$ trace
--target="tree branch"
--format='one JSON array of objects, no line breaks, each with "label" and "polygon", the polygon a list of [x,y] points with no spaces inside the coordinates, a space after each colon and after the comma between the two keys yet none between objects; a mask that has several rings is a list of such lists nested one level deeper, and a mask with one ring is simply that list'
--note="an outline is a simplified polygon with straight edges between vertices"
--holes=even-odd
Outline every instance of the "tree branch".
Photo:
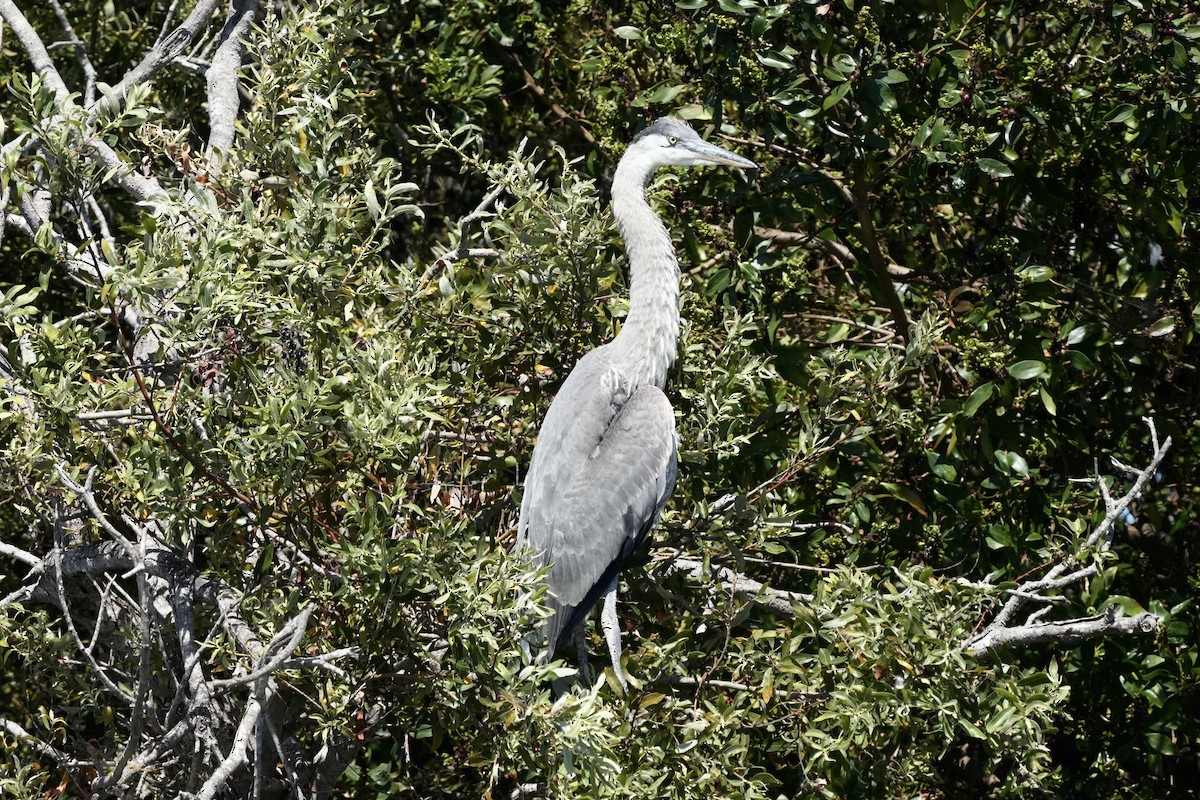
[{"label": "tree branch", "polygon": [[[1008,597],[992,622],[965,642],[963,648],[981,658],[987,658],[997,647],[1036,644],[1055,641],[1069,644],[1112,633],[1143,634],[1155,631],[1161,620],[1153,614],[1143,613],[1130,618],[1120,614],[1111,606],[1100,616],[1064,621],[1042,622],[1049,605],[1062,599],[1060,595],[1049,595],[1095,576],[1099,572],[1096,565],[1079,566],[1084,555],[1098,546],[1101,553],[1109,549],[1114,523],[1142,493],[1147,483],[1156,473],[1172,442],[1170,436],[1160,442],[1152,419],[1145,418],[1150,434],[1153,451],[1150,464],[1138,473],[1131,488],[1118,500],[1112,500],[1101,476],[1097,474],[1106,509],[1104,518],[1077,547],[1075,551],[1066,555],[1042,579],[1022,581],[1017,587],[1005,590]],[[1039,605],[1022,623],[1016,622],[1018,616],[1033,604]],[[990,583],[975,584],[985,591],[995,589]]]},{"label": "tree branch", "polygon": [[0,555],[15,559],[35,568],[41,567],[43,563],[41,559],[31,553],[15,546],[0,542]]},{"label": "tree branch", "polygon": [[62,766],[69,766],[79,763],[68,755],[35,737],[18,724],[5,718],[0,718],[0,730],[15,738],[19,741],[30,745],[41,754],[52,758]]},{"label": "tree branch", "polygon": [[206,72],[207,92],[209,111],[210,133],[206,156],[210,164],[215,160],[217,151],[229,150],[233,145],[235,127],[234,122],[239,109],[238,72],[241,68],[246,45],[244,37],[255,17],[258,7],[258,0],[235,0],[220,35],[220,43]]},{"label": "tree branch", "polygon": [[869,272],[881,295],[881,299],[890,311],[898,334],[905,343],[909,340],[911,323],[902,302],[893,285],[887,262],[881,250],[873,219],[873,210],[870,202],[869,185],[859,165],[854,171],[855,208],[864,245],[867,251]]},{"label": "tree branch", "polygon": [[986,636],[975,639],[969,648],[977,656],[987,656],[999,648],[1025,647],[1051,643],[1064,646],[1073,646],[1087,640],[1115,634],[1132,635],[1146,635],[1156,631],[1161,621],[1159,617],[1149,612],[1143,612],[1131,617],[1125,615],[1114,606],[1110,606],[1104,613],[1096,616],[1069,620],[1038,623],[995,629]]},{"label": "tree branch", "polygon": [[59,0],[50,0],[54,12],[68,40],[65,44],[72,48],[85,78],[85,84],[82,96],[85,105],[93,103],[96,86],[97,74],[94,66],[91,62],[84,44],[75,32],[66,13]]},{"label": "tree branch", "polygon": [[667,563],[667,569],[682,572],[703,583],[715,586],[772,613],[788,618],[795,617],[794,603],[811,603],[813,595],[776,589],[730,569],[710,564],[707,571],[703,562],[685,558],[675,558]]},{"label": "tree branch", "polygon": [[197,800],[212,800],[225,786],[234,773],[246,764],[248,746],[263,707],[263,702],[258,693],[254,693],[249,700],[228,754],[204,783],[200,791],[196,796]]},{"label": "tree branch", "polygon": [[144,82],[170,63],[190,45],[201,28],[206,26],[220,4],[220,0],[200,0],[186,19],[176,28],[155,44],[146,54],[140,63],[128,71],[119,82],[88,108],[89,115],[95,119],[103,118],[117,111],[133,87]]},{"label": "tree branch", "polygon": [[[61,77],[40,37],[12,0],[0,0],[0,17],[9,24],[36,71],[61,104],[68,105],[70,100],[70,90]],[[122,161],[114,150],[95,136],[88,141],[88,150],[106,170],[112,172],[119,185],[138,201],[145,201],[163,191],[155,179],[148,179],[136,174],[129,165]],[[55,124],[62,118],[62,114],[46,122],[49,127]],[[30,230],[35,230],[41,226],[30,219]],[[126,85],[121,96],[128,93],[131,83]],[[215,6],[217,0],[205,0]],[[107,97],[97,102],[103,105]],[[62,113],[69,113],[70,109],[66,108]],[[5,150],[12,147],[16,143],[11,143]]]},{"label": "tree branch", "polygon": [[24,15],[12,0],[0,0],[0,16],[12,29],[14,34],[29,58],[35,70],[60,101],[65,101],[69,95],[70,91],[58,72],[41,38]]}]

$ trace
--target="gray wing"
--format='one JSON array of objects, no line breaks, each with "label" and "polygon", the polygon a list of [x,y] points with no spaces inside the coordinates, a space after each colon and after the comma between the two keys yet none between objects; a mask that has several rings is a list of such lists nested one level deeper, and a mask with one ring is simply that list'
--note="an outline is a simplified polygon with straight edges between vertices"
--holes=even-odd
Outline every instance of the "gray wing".
[{"label": "gray wing", "polygon": [[673,411],[661,389],[648,385],[629,391],[601,348],[585,356],[568,378],[548,411],[532,459],[521,510],[518,544],[528,546],[538,564],[552,566],[547,579],[553,616],[547,621],[545,633],[551,652],[574,632],[623,565],[642,542],[672,490],[676,473],[677,445]]}]

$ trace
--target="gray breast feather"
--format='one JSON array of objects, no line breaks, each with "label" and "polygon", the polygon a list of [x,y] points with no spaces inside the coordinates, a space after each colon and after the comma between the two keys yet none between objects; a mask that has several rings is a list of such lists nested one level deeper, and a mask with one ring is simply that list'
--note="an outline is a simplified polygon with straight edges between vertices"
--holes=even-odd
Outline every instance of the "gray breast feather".
[{"label": "gray breast feather", "polygon": [[677,452],[673,413],[667,398],[656,386],[640,386],[628,392],[598,350],[585,357],[568,378],[547,415],[530,468],[521,509],[520,538],[540,564],[551,566],[547,581],[554,616],[547,621],[546,633],[552,648],[571,635],[616,574],[621,565],[631,557],[655,521],[674,486]]}]

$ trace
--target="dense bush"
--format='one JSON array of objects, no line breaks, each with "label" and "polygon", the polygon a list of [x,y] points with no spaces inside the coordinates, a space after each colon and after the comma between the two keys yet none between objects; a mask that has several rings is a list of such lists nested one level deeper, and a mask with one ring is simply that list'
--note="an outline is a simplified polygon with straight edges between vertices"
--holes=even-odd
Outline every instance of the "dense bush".
[{"label": "dense bush", "polygon": [[[165,1],[122,8],[86,0],[35,9],[3,1],[0,186],[3,199],[0,556],[13,565],[0,579],[0,785],[7,796],[180,795],[354,796],[1161,797],[1200,781],[1193,538],[1198,449],[1196,250],[1200,17],[1183,2],[1072,2],[1032,12],[1019,3],[681,1],[666,3],[415,2],[394,6],[285,4],[248,12],[240,107],[220,81],[221,21],[200,2],[196,42],[127,85],[119,79],[169,37]],[[530,665],[517,640],[541,613],[535,576],[509,556],[522,477],[542,413],[575,361],[619,328],[625,309],[624,253],[607,213],[607,185],[623,146],[647,119],[672,112],[763,166],[750,177],[703,171],[663,174],[650,190],[675,236],[684,274],[682,356],[668,387],[680,427],[680,482],[644,560],[626,571],[622,608],[631,692],[607,681],[559,695],[550,688],[573,664]],[[967,644],[1020,589],[1066,563],[1088,576],[1054,591],[1048,621],[1156,614],[1155,635],[1072,638],[975,654]],[[1145,417],[1174,445],[1129,505],[1107,506],[1156,455]],[[1091,535],[1105,517],[1119,520],[1111,549]],[[78,40],[38,55],[21,23],[43,41]]]}]

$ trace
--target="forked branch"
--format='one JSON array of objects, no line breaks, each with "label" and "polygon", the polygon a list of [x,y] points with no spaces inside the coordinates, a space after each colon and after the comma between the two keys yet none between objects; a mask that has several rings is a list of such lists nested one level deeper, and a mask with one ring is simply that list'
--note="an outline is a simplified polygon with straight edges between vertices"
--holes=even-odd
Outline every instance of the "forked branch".
[{"label": "forked branch", "polygon": [[[1067,554],[1042,578],[1022,581],[1014,588],[1000,590],[988,583],[971,584],[986,591],[1004,591],[1008,597],[992,622],[966,641],[963,648],[979,657],[988,658],[999,648],[1047,643],[1074,644],[1084,640],[1112,634],[1148,634],[1156,631],[1161,621],[1156,615],[1144,612],[1129,618],[1112,605],[1100,615],[1064,620],[1044,621],[1053,604],[1063,599],[1061,591],[1098,575],[1097,563],[1083,564],[1083,559],[1092,553],[1107,551],[1111,545],[1114,524],[1141,495],[1155,474],[1172,443],[1170,436],[1160,442],[1153,420],[1146,418],[1152,444],[1152,456],[1148,465],[1136,473],[1133,483],[1125,494],[1118,499],[1113,499],[1103,478],[1097,473],[1096,479],[1105,503],[1105,516],[1075,550]],[[1115,464],[1124,472],[1132,472],[1115,460]]]}]

